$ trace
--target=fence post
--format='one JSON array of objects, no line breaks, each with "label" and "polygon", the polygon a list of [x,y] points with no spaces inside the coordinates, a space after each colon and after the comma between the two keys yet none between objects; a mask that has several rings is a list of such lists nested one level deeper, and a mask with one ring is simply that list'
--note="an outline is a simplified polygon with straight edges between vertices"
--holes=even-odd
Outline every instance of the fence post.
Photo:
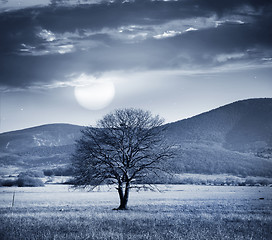
[{"label": "fence post", "polygon": [[13,193],[12,206],[13,207],[14,206],[15,196],[15,190]]}]

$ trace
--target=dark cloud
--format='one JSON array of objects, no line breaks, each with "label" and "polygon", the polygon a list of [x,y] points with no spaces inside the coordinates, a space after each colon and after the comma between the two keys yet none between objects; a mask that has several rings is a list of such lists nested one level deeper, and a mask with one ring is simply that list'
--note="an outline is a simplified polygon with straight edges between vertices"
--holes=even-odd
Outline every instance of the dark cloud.
[{"label": "dark cloud", "polygon": [[[21,9],[16,11],[4,12],[0,14],[0,67],[0,85],[7,87],[26,87],[37,84],[49,83],[55,81],[65,81],[68,75],[82,72],[92,74],[113,70],[142,69],[205,68],[218,65],[231,60],[251,61],[256,62],[265,57],[271,57],[272,31],[272,6],[271,1],[259,0],[239,0],[218,1],[214,0],[152,1],[141,0],[123,3],[119,0],[112,3],[103,2],[95,4],[72,6],[59,5],[58,0],[46,7]],[[212,16],[217,20],[222,20],[218,26],[214,25],[196,31],[178,32],[172,36],[159,39],[154,39],[153,28],[159,29],[163,25],[175,20],[181,21],[186,20],[193,23],[197,17],[209,21]],[[137,26],[132,29],[125,29],[121,38],[117,34],[121,27]],[[229,21],[234,17],[240,21]],[[237,54],[229,58],[227,54]],[[250,21],[243,22],[245,18]],[[236,55],[243,52],[243,55]]]},{"label": "dark cloud", "polygon": [[[213,0],[207,0],[203,1],[201,0],[197,0],[192,2],[200,8],[210,11],[214,12],[218,15],[220,16],[234,12],[234,13],[238,13],[242,10],[240,9],[246,7],[250,7],[254,8],[251,10],[256,11],[263,10],[270,6],[271,9],[271,1],[269,0],[257,0],[259,1],[253,0],[225,0],[221,1]],[[251,12],[244,12],[244,14],[251,14]]]}]

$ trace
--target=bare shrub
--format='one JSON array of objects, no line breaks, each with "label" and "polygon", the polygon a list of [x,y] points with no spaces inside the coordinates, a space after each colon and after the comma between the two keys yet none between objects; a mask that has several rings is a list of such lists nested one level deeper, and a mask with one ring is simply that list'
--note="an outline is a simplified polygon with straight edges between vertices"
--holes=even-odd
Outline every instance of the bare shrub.
[{"label": "bare shrub", "polygon": [[19,177],[17,181],[18,187],[35,187],[44,186],[44,184],[41,179],[37,178],[35,178],[28,176],[22,176],[24,177]]}]

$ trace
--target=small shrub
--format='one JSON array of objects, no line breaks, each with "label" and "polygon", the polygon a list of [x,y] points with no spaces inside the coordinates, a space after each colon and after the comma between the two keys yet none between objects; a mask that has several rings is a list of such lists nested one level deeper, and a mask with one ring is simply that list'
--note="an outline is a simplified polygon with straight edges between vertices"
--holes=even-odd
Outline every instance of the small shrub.
[{"label": "small shrub", "polygon": [[44,186],[44,184],[41,179],[37,178],[35,178],[28,176],[22,176],[24,177],[19,177],[17,183],[18,181],[18,187],[35,187]]},{"label": "small shrub", "polygon": [[45,176],[53,176],[54,174],[53,170],[51,169],[44,169],[43,172]]},{"label": "small shrub", "polygon": [[40,178],[44,177],[44,173],[41,171],[28,171],[24,172],[21,172],[18,176],[19,178],[28,176],[29,177]]},{"label": "small shrub", "polygon": [[72,176],[73,174],[73,169],[70,167],[56,167],[58,168],[49,169],[45,169],[43,170],[43,174],[46,176]]},{"label": "small shrub", "polygon": [[259,181],[259,185],[260,184],[263,186],[267,186],[271,183],[271,179],[270,181],[267,179],[260,179]]},{"label": "small shrub", "polygon": [[17,186],[17,180],[13,180],[9,179],[7,180],[0,180],[0,186],[7,187]]},{"label": "small shrub", "polygon": [[75,183],[74,179],[72,178],[71,178],[67,180],[62,184],[72,185],[76,184]]},{"label": "small shrub", "polygon": [[192,178],[188,177],[186,178],[185,178],[181,180],[181,184],[195,184],[195,180]]},{"label": "small shrub", "polygon": [[53,169],[54,175],[57,176],[72,176],[73,174],[73,169],[70,167],[61,167]]},{"label": "small shrub", "polygon": [[245,183],[245,185],[253,186],[258,183],[256,180],[256,179],[249,177],[247,177]]}]

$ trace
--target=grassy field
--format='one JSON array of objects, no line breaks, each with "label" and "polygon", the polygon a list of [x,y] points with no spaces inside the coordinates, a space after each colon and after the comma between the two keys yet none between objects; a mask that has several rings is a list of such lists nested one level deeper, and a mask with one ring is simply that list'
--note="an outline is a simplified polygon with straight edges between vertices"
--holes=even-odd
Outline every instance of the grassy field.
[{"label": "grassy field", "polygon": [[[0,188],[0,240],[17,239],[119,239],[239,239],[272,239],[272,187],[212,186],[202,186],[176,185],[160,186],[161,192],[144,191],[131,193],[129,201],[129,211],[115,211],[111,209],[118,206],[118,197],[115,191],[106,187],[94,192],[74,191],[65,186],[59,185],[48,185],[42,188]],[[15,193],[14,206],[11,208],[14,191]]]}]

